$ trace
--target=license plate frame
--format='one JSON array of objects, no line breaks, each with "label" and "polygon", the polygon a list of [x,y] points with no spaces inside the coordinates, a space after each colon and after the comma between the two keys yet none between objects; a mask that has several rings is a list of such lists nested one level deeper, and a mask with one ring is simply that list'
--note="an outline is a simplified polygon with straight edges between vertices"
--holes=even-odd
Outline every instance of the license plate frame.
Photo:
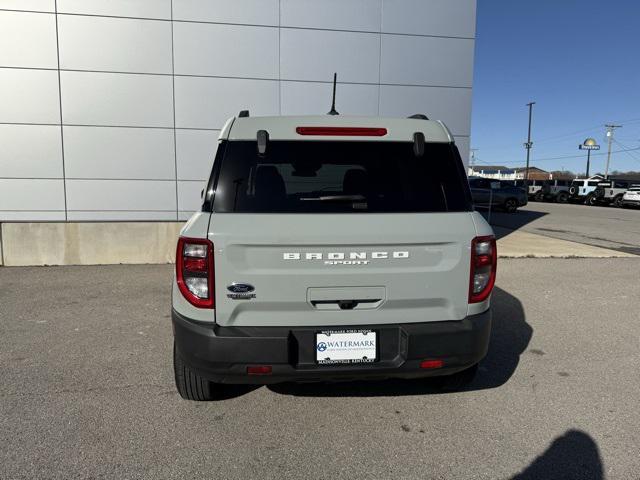
[{"label": "license plate frame", "polygon": [[314,342],[315,357],[316,364],[325,366],[338,365],[358,365],[376,363],[379,359],[379,335],[377,331],[369,329],[340,329],[336,330],[324,330],[316,332]]}]

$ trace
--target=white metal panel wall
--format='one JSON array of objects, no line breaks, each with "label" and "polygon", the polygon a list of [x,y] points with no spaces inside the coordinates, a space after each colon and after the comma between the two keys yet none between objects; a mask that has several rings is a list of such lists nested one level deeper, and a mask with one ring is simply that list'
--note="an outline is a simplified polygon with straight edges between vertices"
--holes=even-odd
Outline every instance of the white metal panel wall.
[{"label": "white metal panel wall", "polygon": [[419,112],[444,120],[453,132],[465,160],[469,146],[470,118],[476,0],[198,0],[0,0],[0,221],[45,221],[174,220],[187,218],[196,208],[215,151],[217,135],[225,120],[242,109],[250,109],[252,115],[325,113],[330,106],[332,72],[338,71],[337,109],[343,114],[403,116]]}]

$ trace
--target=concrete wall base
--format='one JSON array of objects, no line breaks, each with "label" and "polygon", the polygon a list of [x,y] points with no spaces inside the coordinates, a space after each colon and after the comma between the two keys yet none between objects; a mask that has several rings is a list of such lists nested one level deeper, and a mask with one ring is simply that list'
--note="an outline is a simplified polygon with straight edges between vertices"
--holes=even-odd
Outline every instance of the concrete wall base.
[{"label": "concrete wall base", "polygon": [[115,222],[113,223],[4,223],[0,225],[0,257],[6,266],[51,265],[139,264],[158,264],[175,262],[176,241],[184,222]]}]

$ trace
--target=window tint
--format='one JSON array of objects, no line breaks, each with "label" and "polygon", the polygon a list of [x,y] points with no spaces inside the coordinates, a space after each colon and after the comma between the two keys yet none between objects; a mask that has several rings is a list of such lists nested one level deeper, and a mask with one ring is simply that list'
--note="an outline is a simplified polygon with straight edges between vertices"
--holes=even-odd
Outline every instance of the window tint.
[{"label": "window tint", "polygon": [[412,142],[286,141],[270,141],[264,156],[258,155],[255,141],[233,141],[227,143],[216,187],[213,208],[216,212],[261,213],[277,212],[288,213],[430,212],[470,211],[470,196],[460,159],[454,146],[447,144],[426,143],[424,157],[415,158]]},{"label": "window tint", "polygon": [[597,181],[589,181],[587,185],[590,186],[597,186],[599,182]]}]

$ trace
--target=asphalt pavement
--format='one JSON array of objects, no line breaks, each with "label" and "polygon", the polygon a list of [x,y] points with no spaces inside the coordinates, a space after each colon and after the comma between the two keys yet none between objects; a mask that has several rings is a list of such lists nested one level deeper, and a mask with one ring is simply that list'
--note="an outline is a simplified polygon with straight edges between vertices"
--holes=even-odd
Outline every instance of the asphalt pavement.
[{"label": "asphalt pavement", "polygon": [[[640,255],[640,209],[626,209],[601,206],[589,206],[577,204],[562,204],[543,202],[529,202],[527,206],[523,207],[513,214],[506,213],[499,211],[492,211],[490,221],[492,225],[506,228],[510,230],[520,230],[549,237]],[[483,214],[487,219],[489,211],[483,210]]]},{"label": "asphalt pavement", "polygon": [[175,391],[171,363],[170,266],[137,266],[0,268],[0,479],[159,478],[281,479],[286,478],[406,478],[637,479],[640,471],[640,361],[639,357],[640,319],[638,308],[640,258],[623,259],[501,259],[493,303],[494,321],[490,351],[474,384],[465,392],[442,394],[426,381],[291,385],[236,390],[230,399],[202,404],[182,400]]}]

